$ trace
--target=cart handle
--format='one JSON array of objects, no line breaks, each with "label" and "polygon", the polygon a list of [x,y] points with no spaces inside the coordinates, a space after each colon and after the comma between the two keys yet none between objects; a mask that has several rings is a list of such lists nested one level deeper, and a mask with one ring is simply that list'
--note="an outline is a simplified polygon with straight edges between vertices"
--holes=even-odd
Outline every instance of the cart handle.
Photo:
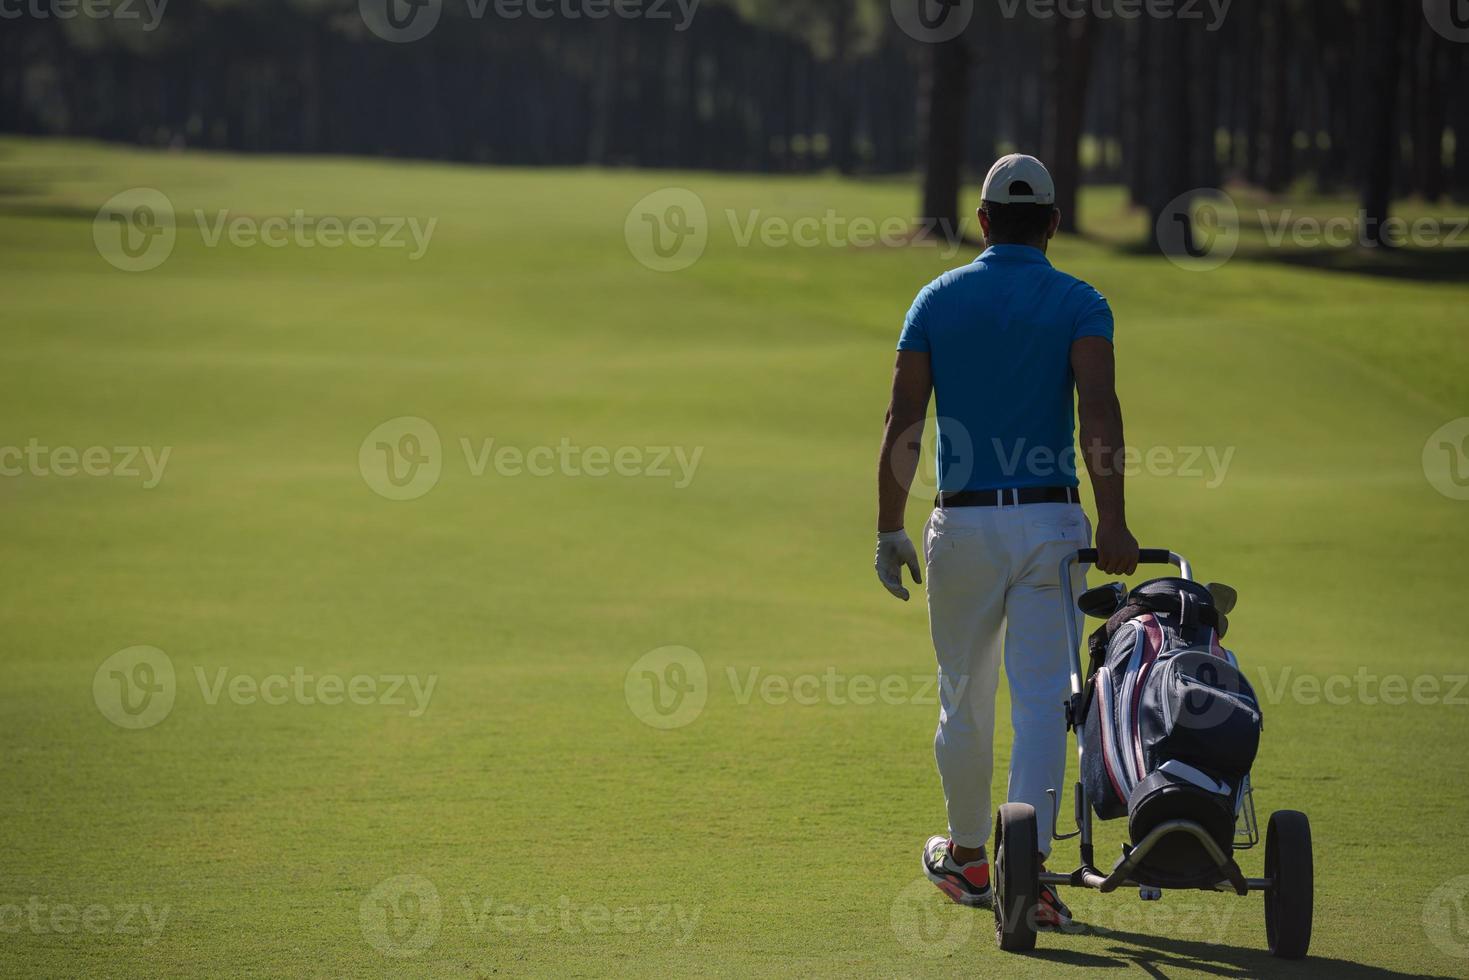
[{"label": "cart handle", "polygon": [[[1183,559],[1166,549],[1139,549],[1139,564],[1177,564]],[[1099,556],[1098,549],[1089,548],[1080,550],[1075,554],[1076,561],[1083,564],[1095,564]]]},{"label": "cart handle", "polygon": [[[1078,619],[1080,614],[1076,608],[1071,572],[1076,564],[1095,564],[1098,559],[1098,550],[1088,547],[1067,555],[1060,564],[1059,577],[1064,608],[1063,615],[1067,631],[1072,694],[1079,697],[1084,689],[1079,649],[1080,640]],[[1140,549],[1139,554],[1139,564],[1171,564],[1178,567],[1183,578],[1193,580],[1191,564],[1184,557],[1167,549]]]}]

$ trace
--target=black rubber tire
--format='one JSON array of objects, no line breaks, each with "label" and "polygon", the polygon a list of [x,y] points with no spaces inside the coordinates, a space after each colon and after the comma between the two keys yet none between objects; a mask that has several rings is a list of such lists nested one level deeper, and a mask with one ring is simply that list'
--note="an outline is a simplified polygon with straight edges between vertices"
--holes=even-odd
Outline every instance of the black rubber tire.
[{"label": "black rubber tire", "polygon": [[998,944],[1003,951],[1026,952],[1034,949],[1036,942],[1035,906],[1039,896],[1039,862],[1036,814],[1032,806],[1021,803],[1008,803],[1000,807],[996,821],[993,906]]},{"label": "black rubber tire", "polygon": [[1299,959],[1306,956],[1311,940],[1313,913],[1314,872],[1310,823],[1306,815],[1297,811],[1284,810],[1273,813],[1268,824],[1265,854],[1265,874],[1273,883],[1265,892],[1265,910],[1267,937],[1270,953],[1284,959]]}]

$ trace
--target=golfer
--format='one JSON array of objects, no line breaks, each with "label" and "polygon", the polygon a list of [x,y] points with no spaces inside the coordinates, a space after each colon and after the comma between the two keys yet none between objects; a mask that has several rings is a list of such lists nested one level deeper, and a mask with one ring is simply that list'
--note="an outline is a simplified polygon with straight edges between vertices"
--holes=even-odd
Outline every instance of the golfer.
[{"label": "golfer", "polygon": [[[995,706],[1002,650],[1011,696],[1013,743],[1007,799],[1035,807],[1042,861],[1050,852],[1054,788],[1059,803],[1065,764],[1064,703],[1069,693],[1065,624],[1058,609],[1059,565],[1065,554],[1088,546],[1092,530],[1079,502],[1074,429],[1077,414],[1096,503],[1098,567],[1109,574],[1131,574],[1138,563],[1138,545],[1127,525],[1119,454],[1124,444],[1122,416],[1114,385],[1113,315],[1096,289],[1052,267],[1045,251],[1059,224],[1053,179],[1038,159],[1013,154],[998,161],[985,179],[978,215],[987,248],[971,265],[944,274],[919,292],[901,332],[879,468],[876,574],[893,596],[909,599],[900,571],[906,564],[915,582],[923,582],[914,545],[904,530],[904,514],[930,397],[936,394],[938,500],[922,534],[931,635],[938,663],[942,707],[934,747],[946,801],[949,834],[929,838],[922,855],[926,873],[952,900],[968,906],[988,906],[992,897],[985,846],[990,836]],[[1038,926],[1060,927],[1070,923],[1069,911],[1047,885],[1036,908]]]}]

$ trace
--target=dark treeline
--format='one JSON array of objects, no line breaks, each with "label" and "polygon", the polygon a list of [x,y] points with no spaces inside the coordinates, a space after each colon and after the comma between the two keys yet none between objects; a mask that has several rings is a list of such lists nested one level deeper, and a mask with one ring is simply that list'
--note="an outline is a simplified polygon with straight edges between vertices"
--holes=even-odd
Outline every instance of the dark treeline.
[{"label": "dark treeline", "polygon": [[[174,0],[152,31],[137,0],[138,19],[38,16],[31,1],[0,22],[0,131],[254,152],[372,154],[516,165],[592,165],[866,174],[924,171],[923,216],[957,218],[959,187],[1013,147],[1042,154],[1054,168],[1066,213],[1082,180],[1124,182],[1136,202],[1155,211],[1187,190],[1240,180],[1279,193],[1305,180],[1321,190],[1357,192],[1370,215],[1385,215],[1392,199],[1406,195],[1469,197],[1469,47],[1434,30],[1418,0],[1236,0],[1218,25],[1208,3],[1194,6],[1199,18],[1097,16],[1119,9],[1119,0],[1061,4],[1085,17],[1036,16],[1024,0],[975,0],[966,30],[954,40],[929,44],[901,30],[886,0],[705,0],[683,31],[675,6],[667,18],[504,18],[491,2],[474,18],[467,0],[443,0],[441,22],[422,40],[393,44],[370,32],[355,0]],[[933,15],[964,0],[911,0]]]},{"label": "dark treeline", "polygon": [[[953,114],[947,92],[986,93],[1004,46],[1026,44],[1029,89],[1041,95],[1042,107],[1025,117],[1045,124],[1022,145],[1039,147],[1056,175],[1063,212],[1073,212],[1075,186],[1085,179],[1122,182],[1155,219],[1189,192],[1239,181],[1279,194],[1304,182],[1313,190],[1359,194],[1369,238],[1380,232],[1394,197],[1469,200],[1469,25],[1466,21],[1457,41],[1434,27],[1419,0],[1237,0],[1215,30],[1204,4],[1195,5],[1202,19],[1096,16],[1119,5],[1103,0],[1086,4],[1088,17],[1044,19],[1041,38],[1013,30],[997,2],[978,6],[975,21],[962,38],[931,47],[924,96],[935,127],[930,129],[923,198],[925,216],[941,220],[957,214],[960,167],[944,164],[943,139],[934,133],[980,134]],[[1458,11],[1443,0],[1443,25],[1456,30]]]},{"label": "dark treeline", "polygon": [[[818,55],[800,34],[750,21],[728,6],[705,2],[683,32],[667,19],[498,19],[492,5],[477,19],[461,1],[447,0],[438,26],[420,41],[390,44],[366,29],[355,1],[310,6],[277,0],[225,5],[178,1],[151,33],[117,23],[48,19],[0,21],[0,130],[255,152],[320,152],[422,157],[513,165],[604,165],[799,172],[838,167],[849,172],[910,172],[917,164],[913,111],[923,47],[892,30],[841,61]],[[845,139],[832,135],[845,122]]]}]

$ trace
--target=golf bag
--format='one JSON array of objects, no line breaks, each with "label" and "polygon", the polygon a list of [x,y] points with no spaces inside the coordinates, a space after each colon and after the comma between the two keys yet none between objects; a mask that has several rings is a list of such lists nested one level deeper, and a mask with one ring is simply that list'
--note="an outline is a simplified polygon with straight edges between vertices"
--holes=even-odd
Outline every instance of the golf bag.
[{"label": "golf bag", "polygon": [[[1233,655],[1219,643],[1229,623],[1207,587],[1178,577],[1152,580],[1125,594],[1121,585],[1103,586],[1084,595],[1081,605],[1093,615],[1111,615],[1089,640],[1090,664],[1081,711],[1084,752],[1081,776],[1089,799],[1099,819],[1129,818],[1129,836],[1135,844],[1164,821],[1183,819],[1200,824],[1227,855],[1233,845],[1236,817],[1259,743],[1263,719],[1256,696]],[[1155,876],[1175,875],[1184,880],[1201,867],[1213,867],[1201,844],[1187,834],[1166,836],[1145,860]]]}]

